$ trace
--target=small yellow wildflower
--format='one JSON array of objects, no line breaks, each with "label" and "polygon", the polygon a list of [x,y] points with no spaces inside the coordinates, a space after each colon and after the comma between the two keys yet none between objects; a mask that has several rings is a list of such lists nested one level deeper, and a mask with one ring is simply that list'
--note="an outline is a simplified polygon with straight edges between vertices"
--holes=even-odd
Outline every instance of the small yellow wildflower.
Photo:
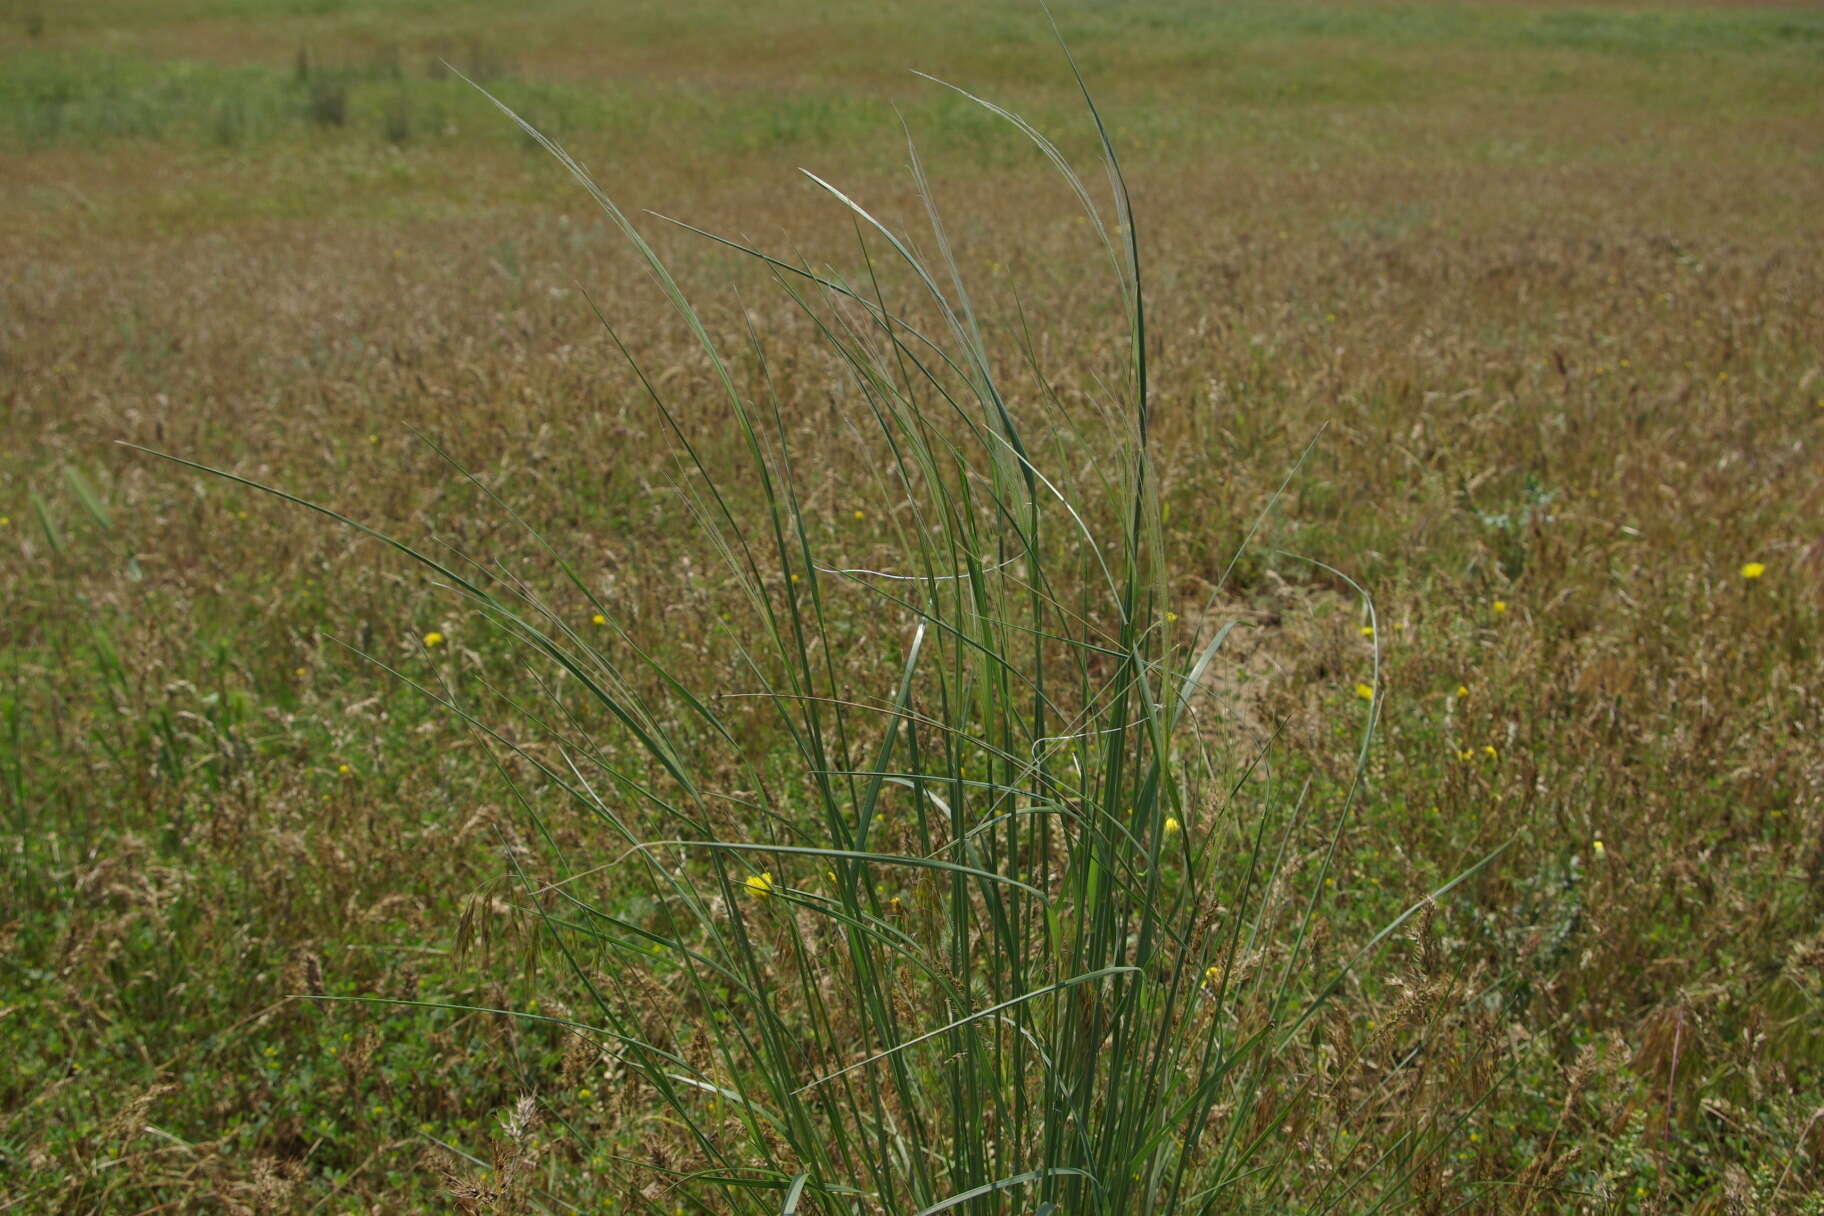
[{"label": "small yellow wildflower", "polygon": [[[10,516],[0,515],[0,527],[10,526],[11,522]],[[1820,401],[1820,406],[1824,406],[1824,401]]]},{"label": "small yellow wildflower", "polygon": [[763,898],[771,896],[776,891],[776,884],[770,872],[764,872],[757,875],[750,875],[744,880],[744,884],[748,891],[758,897]]},{"label": "small yellow wildflower", "polygon": [[1457,687],[1456,696],[1460,698],[1467,697],[1470,691],[1467,685],[1461,684]]},{"label": "small yellow wildflower", "polygon": [[1457,754],[1459,761],[1467,762],[1473,759],[1473,752],[1468,749],[1460,749]]},{"label": "small yellow wildflower", "polygon": [[1371,625],[1362,625],[1359,630],[1362,637],[1371,638],[1375,635],[1375,628]]},{"label": "small yellow wildflower", "polygon": [[379,438],[378,434],[370,434],[368,437],[368,442],[372,445],[377,445],[379,442]]},{"label": "small yellow wildflower", "polygon": [[294,675],[300,678],[307,676],[308,672],[305,667],[299,667],[294,670]]},{"label": "small yellow wildflower", "polygon": [[345,776],[351,774],[352,770],[349,764],[343,763],[338,765],[338,773]]},{"label": "small yellow wildflower", "polygon": [[852,514],[853,519],[858,522],[862,521],[866,519],[866,514],[864,510],[860,509],[855,509]]},{"label": "small yellow wildflower", "polygon": [[582,1087],[577,1090],[577,1098],[586,1102],[590,1100],[593,1096],[591,1089],[587,1087]]},{"label": "small yellow wildflower", "polygon": [[1168,837],[1174,836],[1181,831],[1181,823],[1174,817],[1169,816],[1164,820],[1163,827],[1164,834]]},{"label": "small yellow wildflower", "polygon": [[605,615],[598,613],[593,615],[592,619],[592,623],[597,626],[604,626],[607,622]]},{"label": "small yellow wildflower", "polygon": [[1742,566],[1741,575],[1744,579],[1751,580],[1759,579],[1764,575],[1766,568],[1762,562],[1749,562]]},{"label": "small yellow wildflower", "polygon": [[1492,745],[1483,745],[1482,752],[1488,759],[1493,760],[1498,757],[1498,750]]},{"label": "small yellow wildflower", "polygon": [[1371,701],[1374,699],[1374,690],[1370,685],[1363,683],[1357,683],[1355,686],[1355,692],[1358,697],[1364,700]]},{"label": "small yellow wildflower", "polygon": [[436,631],[427,632],[423,637],[423,643],[428,648],[433,648],[443,644],[446,640],[444,635],[440,632]]},{"label": "small yellow wildflower", "polygon": [[1592,850],[1594,854],[1598,859],[1602,859],[1606,854],[1605,844],[1601,838],[1595,838],[1592,844]]},{"label": "small yellow wildflower", "polygon": [[1508,609],[1508,605],[1506,601],[1502,600],[1494,600],[1491,606],[1494,613],[1499,614],[1504,614]]},{"label": "small yellow wildflower", "polygon": [[796,584],[800,583],[801,579],[798,573],[795,572],[790,575],[790,581],[792,584]]},{"label": "small yellow wildflower", "polygon": [[1167,623],[1174,623],[1180,618],[1176,612],[1168,610],[1164,615]]}]

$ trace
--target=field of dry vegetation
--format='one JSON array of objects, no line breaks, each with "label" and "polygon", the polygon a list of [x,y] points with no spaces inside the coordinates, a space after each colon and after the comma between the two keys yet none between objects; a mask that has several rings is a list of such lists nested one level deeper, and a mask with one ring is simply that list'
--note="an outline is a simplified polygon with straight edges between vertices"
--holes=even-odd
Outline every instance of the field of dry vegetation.
[{"label": "field of dry vegetation", "polygon": [[[7,0],[0,57],[0,1212],[1824,1212],[1824,19],[1810,6],[1060,2],[1053,7],[1126,171],[1145,293],[1145,389],[1137,388],[1125,234],[1085,105],[1041,10],[1023,5],[397,0]],[[947,321],[882,234],[797,170],[808,167],[944,267],[898,123],[904,116],[974,309],[941,363],[880,311],[937,334]],[[654,244],[727,361],[712,361],[634,248],[555,160],[453,71],[472,77],[570,150]],[[1046,160],[1011,124],[908,69],[930,71],[1031,118],[1084,173],[1116,257]],[[296,505],[121,442],[275,486],[404,541],[446,571]],[[649,208],[857,287],[852,299],[645,214]]]}]

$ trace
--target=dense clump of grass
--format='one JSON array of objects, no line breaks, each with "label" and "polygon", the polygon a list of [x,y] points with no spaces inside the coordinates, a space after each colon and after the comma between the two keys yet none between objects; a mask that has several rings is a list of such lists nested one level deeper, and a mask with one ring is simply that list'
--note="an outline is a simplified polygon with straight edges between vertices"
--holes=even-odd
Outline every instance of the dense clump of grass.
[{"label": "dense clump of grass", "polygon": [[[1004,359],[1040,360],[1025,315],[1007,353],[992,346],[909,133],[906,146],[935,257],[831,184],[811,176],[857,233],[856,271],[814,270],[726,238],[709,238],[760,260],[820,338],[853,432],[875,452],[879,501],[899,540],[895,569],[851,568],[824,550],[785,395],[757,330],[740,354],[728,352],[630,218],[554,141],[496,102],[574,174],[631,244],[698,345],[740,457],[725,469],[657,380],[634,367],[675,443],[675,490],[760,627],[705,642],[730,647],[748,678],[741,688],[697,689],[647,651],[607,597],[553,552],[594,623],[584,626],[506,571],[401,543],[318,507],[428,566],[476,613],[517,643],[550,703],[512,706],[516,727],[491,719],[451,687],[422,687],[484,740],[544,850],[509,849],[521,905],[559,961],[544,1008],[514,1015],[566,1029],[631,1092],[605,1168],[624,1177],[628,1204],[670,1211],[1096,1212],[1243,1210],[1273,1200],[1319,1083],[1281,1058],[1361,955],[1320,967],[1311,932],[1353,788],[1328,807],[1274,782],[1262,755],[1225,751],[1195,727],[1207,674],[1234,626],[1209,615],[1178,626],[1150,445],[1147,317],[1136,221],[1112,143],[1084,89],[1110,186],[1102,201],[1049,139],[1009,110],[963,93],[1030,141],[1061,175],[1104,255],[1122,326],[1120,371],[1086,401],[1010,399],[1001,386]],[[1450,1137],[1449,1119],[1430,1106],[1318,1188],[1315,1209],[1385,1205]],[[451,1186],[469,1201],[510,1205],[531,1183],[533,1104],[516,1110],[490,1175]],[[899,679],[872,686],[845,652],[855,606],[897,637]],[[1419,913],[1423,949],[1405,1022],[1418,1023],[1445,991],[1426,899],[1361,947],[1370,950]],[[542,807],[553,797],[585,812],[601,833],[584,845],[553,831]],[[1360,737],[1357,777],[1374,729],[1370,709]],[[753,749],[762,736],[790,741],[784,754]]]}]

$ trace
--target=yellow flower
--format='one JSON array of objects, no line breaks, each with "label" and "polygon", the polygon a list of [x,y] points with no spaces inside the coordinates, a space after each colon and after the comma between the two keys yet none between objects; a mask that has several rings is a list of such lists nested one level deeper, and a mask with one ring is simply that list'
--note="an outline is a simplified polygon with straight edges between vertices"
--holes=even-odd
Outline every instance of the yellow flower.
[{"label": "yellow flower", "polygon": [[1174,623],[1180,618],[1176,612],[1168,610],[1164,615],[1167,623]]},{"label": "yellow flower", "polygon": [[1503,600],[1495,600],[1492,604],[1492,609],[1495,614],[1504,614],[1508,608],[1508,604]]},{"label": "yellow flower", "polygon": [[864,510],[860,509],[855,509],[852,514],[853,519],[858,522],[865,520],[866,514]]},{"label": "yellow flower", "polygon": [[338,773],[341,775],[349,775],[352,771],[351,767],[346,762],[338,765]]},{"label": "yellow flower", "polygon": [[308,675],[307,669],[303,667],[297,667],[294,672],[295,676],[302,678]]},{"label": "yellow flower", "polygon": [[1359,630],[1361,636],[1368,638],[1372,638],[1376,632],[1372,625],[1362,625]]},{"label": "yellow flower", "polygon": [[1374,699],[1374,690],[1370,685],[1363,683],[1357,683],[1355,686],[1355,692],[1358,697],[1364,700],[1371,701]]},{"label": "yellow flower", "polygon": [[1765,564],[1758,562],[1749,562],[1742,566],[1741,575],[1744,579],[1751,580],[1757,579],[1763,576],[1766,570]]},{"label": "yellow flower", "polygon": [[799,573],[794,572],[790,576],[790,583],[797,584],[801,581]]},{"label": "yellow flower", "polygon": [[445,641],[445,637],[441,632],[435,631],[427,632],[423,637],[423,643],[428,648],[433,648],[443,644]]},{"label": "yellow flower", "polygon": [[1488,759],[1493,760],[1498,757],[1498,750],[1492,745],[1484,745],[1482,752]]},{"label": "yellow flower", "polygon": [[1181,830],[1181,823],[1174,817],[1169,816],[1164,820],[1163,827],[1164,834],[1169,837],[1178,834]]},{"label": "yellow flower", "polygon": [[1467,762],[1473,759],[1473,752],[1468,749],[1460,749],[1457,754],[1459,760],[1463,762]]},{"label": "yellow flower", "polygon": [[1470,691],[1466,684],[1460,684],[1457,689],[1456,694],[1459,698],[1467,697]]},{"label": "yellow flower", "polygon": [[603,626],[607,623],[605,615],[598,613],[593,615],[592,619],[592,623],[597,626]]},{"label": "yellow flower", "polygon": [[763,898],[771,896],[776,891],[776,884],[770,872],[764,872],[757,875],[750,875],[744,880],[744,884],[748,891],[758,897]]},{"label": "yellow flower", "polygon": [[1599,837],[1592,842],[1592,850],[1595,856],[1599,859],[1603,858],[1606,854],[1606,850],[1604,842]]}]

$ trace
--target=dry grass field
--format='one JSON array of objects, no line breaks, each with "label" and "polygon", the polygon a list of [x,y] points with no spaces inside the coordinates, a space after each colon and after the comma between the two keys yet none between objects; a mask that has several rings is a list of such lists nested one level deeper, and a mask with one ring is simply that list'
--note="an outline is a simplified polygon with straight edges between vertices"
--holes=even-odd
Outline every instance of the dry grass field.
[{"label": "dry grass field", "polygon": [[[396,0],[0,0],[0,1212],[1813,1212],[1824,1203],[1824,17],[1809,5],[1060,2],[1053,7],[1126,172],[1146,305],[1137,361],[1127,238],[1088,111],[1041,10],[1024,5]],[[452,68],[565,145],[642,231],[696,308],[694,335],[646,261],[557,161]],[[910,69],[934,73],[1030,118],[1082,172],[1109,239],[1015,127]],[[811,170],[906,239],[968,319],[942,311],[884,235],[798,169]],[[357,519],[443,567],[292,503],[123,443],[223,469]],[[908,157],[903,117],[947,232],[934,236]],[[767,250],[774,268],[648,211]]]}]

